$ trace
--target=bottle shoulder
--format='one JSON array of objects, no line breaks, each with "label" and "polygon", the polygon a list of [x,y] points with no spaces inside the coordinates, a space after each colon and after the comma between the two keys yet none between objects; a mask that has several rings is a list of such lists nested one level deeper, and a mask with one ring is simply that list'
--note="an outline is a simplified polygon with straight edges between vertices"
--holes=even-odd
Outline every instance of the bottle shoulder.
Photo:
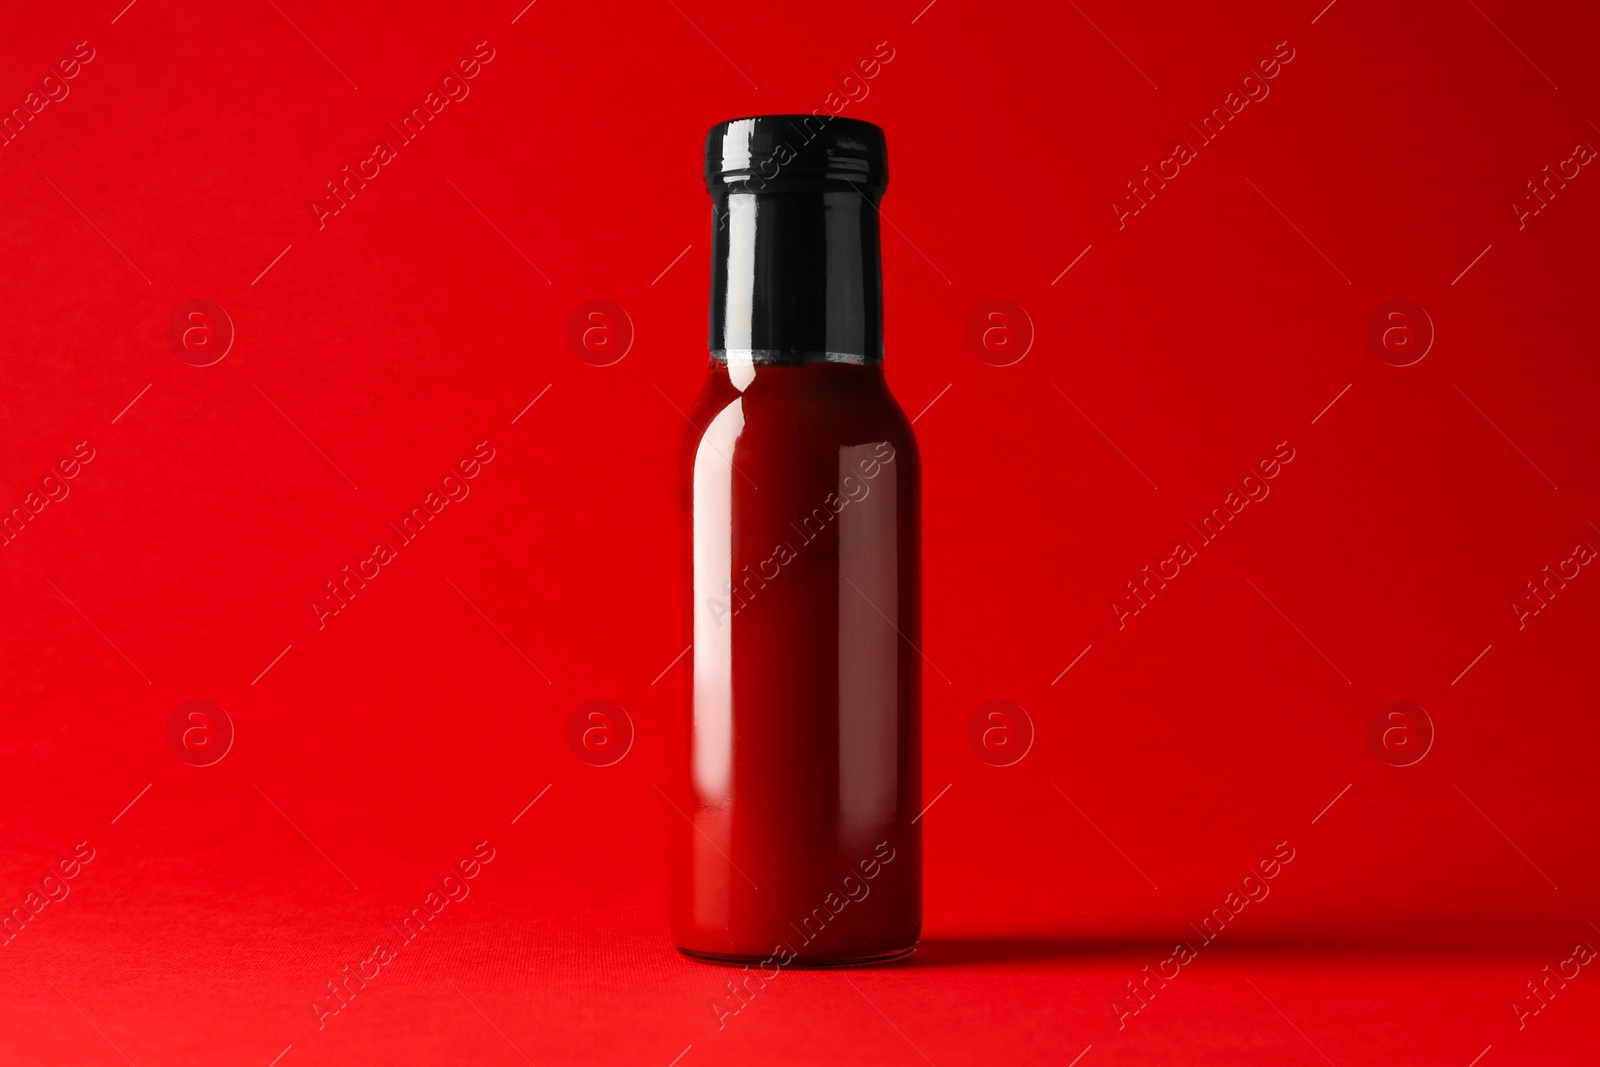
[{"label": "bottle shoulder", "polygon": [[740,440],[774,441],[788,439],[792,444],[843,445],[888,439],[897,448],[915,449],[914,435],[909,420],[884,381],[881,368],[830,364],[760,367],[739,386],[725,367],[713,366],[689,414],[691,440],[698,441],[715,421],[737,419]]}]

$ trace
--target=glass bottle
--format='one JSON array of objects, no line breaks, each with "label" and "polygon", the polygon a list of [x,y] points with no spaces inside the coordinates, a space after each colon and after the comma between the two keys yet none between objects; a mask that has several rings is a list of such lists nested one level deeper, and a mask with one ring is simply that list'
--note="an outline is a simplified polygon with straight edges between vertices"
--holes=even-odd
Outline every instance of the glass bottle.
[{"label": "glass bottle", "polygon": [[878,202],[887,181],[884,136],[877,126],[847,118],[767,115],[721,123],[707,135],[706,178],[713,204],[710,358],[706,384],[690,412],[682,475],[687,630],[692,652],[687,823],[674,819],[671,931],[679,950],[699,959],[772,968],[860,964],[911,953],[920,933],[920,665],[919,464],[911,426],[886,387],[882,366]]}]

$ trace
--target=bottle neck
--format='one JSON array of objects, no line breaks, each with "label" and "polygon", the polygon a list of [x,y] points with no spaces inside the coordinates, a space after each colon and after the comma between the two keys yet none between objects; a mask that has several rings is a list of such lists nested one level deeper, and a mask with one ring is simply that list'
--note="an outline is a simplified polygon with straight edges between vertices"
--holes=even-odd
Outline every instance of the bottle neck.
[{"label": "bottle neck", "polygon": [[829,181],[813,188],[751,191],[741,185],[713,189],[713,235],[709,346],[717,362],[879,364],[882,360],[879,231],[875,202],[880,190],[859,190],[853,183]]}]

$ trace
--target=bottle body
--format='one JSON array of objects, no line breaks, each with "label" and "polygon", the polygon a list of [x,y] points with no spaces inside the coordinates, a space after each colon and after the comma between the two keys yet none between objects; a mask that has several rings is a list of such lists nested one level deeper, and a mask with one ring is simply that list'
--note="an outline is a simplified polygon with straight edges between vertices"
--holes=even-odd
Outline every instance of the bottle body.
[{"label": "bottle body", "polygon": [[671,933],[681,951],[723,962],[816,965],[874,962],[911,952],[920,933],[920,841],[915,819],[920,798],[920,551],[918,458],[910,426],[886,388],[880,365],[825,362],[762,365],[714,361],[694,409],[683,459],[686,602],[692,665],[687,824],[675,827]]}]

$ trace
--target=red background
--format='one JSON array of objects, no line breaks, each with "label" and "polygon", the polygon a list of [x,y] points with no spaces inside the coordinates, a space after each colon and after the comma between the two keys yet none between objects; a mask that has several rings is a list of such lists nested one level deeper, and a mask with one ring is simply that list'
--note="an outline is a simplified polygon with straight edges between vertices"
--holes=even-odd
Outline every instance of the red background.
[{"label": "red background", "polygon": [[[0,39],[0,104],[9,113],[83,40],[95,57],[0,153],[6,315],[0,319],[0,506],[9,513],[82,440],[96,456],[0,555],[2,736],[0,906],[11,910],[82,840],[96,856],[0,955],[4,1063],[509,1063],[960,1062],[1581,1063],[1600,1034],[1600,980],[1583,972],[1520,1031],[1510,1001],[1597,931],[1595,659],[1600,583],[1586,568],[1519,632],[1511,600],[1596,531],[1592,258],[1600,192],[1586,167],[1520,230],[1511,203],[1580,142],[1598,146],[1594,11],[1501,3],[1141,5],[595,3],[338,5],[118,0],[19,7]],[[836,107],[881,41],[894,52],[842,113],[884,125],[893,158],[884,229],[887,375],[918,431],[925,464],[925,620],[926,944],[909,965],[852,973],[784,973],[719,1028],[710,1004],[731,974],[679,959],[665,936],[664,867],[687,692],[679,607],[676,446],[703,369],[709,211],[699,172],[704,129],[733,115]],[[308,1002],[484,839],[497,850],[463,899],[320,1029]],[[458,501],[321,630],[309,604],[483,440],[496,454]],[[1123,1030],[1107,1005],[1284,840],[1297,858]],[[1296,459],[1123,630],[1108,604],[1284,440]],[[469,89],[321,229],[309,204],[483,40],[495,50]],[[1109,203],[1285,40],[1295,58],[1121,230]],[[992,768],[967,747],[967,716],[993,698],[1024,706],[1037,737],[1022,763]],[[626,708],[637,740],[617,765],[587,767],[566,744],[567,716],[593,698]],[[1380,360],[1364,336],[1375,308],[1401,298],[1425,307],[1437,336],[1424,360],[1402,369]],[[174,708],[200,698],[224,707],[238,735],[221,763],[187,766],[165,739]],[[224,307],[238,335],[221,363],[189,366],[165,338],[174,308],[200,298]],[[636,337],[621,362],[596,368],[568,349],[568,316],[594,298],[625,307]],[[990,299],[1023,306],[1037,336],[1021,362],[996,368],[967,344],[968,318]],[[1395,698],[1425,707],[1436,739],[1415,766],[1388,766],[1368,743],[1368,718]]]}]

